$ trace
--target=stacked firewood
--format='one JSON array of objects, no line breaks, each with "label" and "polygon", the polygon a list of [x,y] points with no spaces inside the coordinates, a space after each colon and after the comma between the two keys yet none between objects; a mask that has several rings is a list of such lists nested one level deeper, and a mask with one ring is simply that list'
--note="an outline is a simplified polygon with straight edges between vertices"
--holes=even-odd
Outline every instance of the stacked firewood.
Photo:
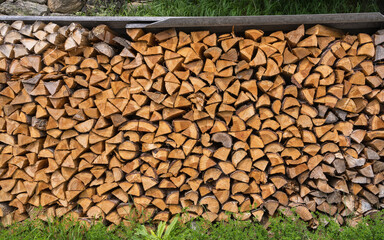
[{"label": "stacked firewood", "polygon": [[127,219],[167,221],[177,214],[182,214],[184,222],[199,216],[211,221],[227,220],[231,212],[235,218],[263,220],[283,209],[294,208],[304,221],[314,221],[310,213],[318,211],[334,216],[341,225],[347,216],[365,214],[380,208],[384,202],[384,149],[383,81],[384,66],[374,60],[381,60],[383,53],[375,51],[375,44],[382,48],[383,36],[379,33],[373,37],[367,34],[347,35],[339,30],[319,25],[306,29],[303,25],[287,33],[280,31],[267,34],[260,30],[251,29],[242,34],[219,34],[203,31],[187,33],[170,29],[157,33],[145,32],[141,29],[127,29],[127,37],[119,36],[104,24],[89,30],[75,23],[68,26],[39,22],[30,25],[17,20],[11,24],[1,23],[0,28],[0,213],[4,225],[33,216],[45,219],[67,215],[90,219],[102,217],[108,223],[118,224]]}]

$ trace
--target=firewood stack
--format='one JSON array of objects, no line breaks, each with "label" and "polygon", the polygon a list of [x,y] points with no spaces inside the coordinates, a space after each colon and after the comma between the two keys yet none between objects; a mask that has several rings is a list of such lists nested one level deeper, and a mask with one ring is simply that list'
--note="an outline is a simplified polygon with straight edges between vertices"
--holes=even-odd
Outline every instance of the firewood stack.
[{"label": "firewood stack", "polygon": [[139,221],[167,221],[180,212],[184,221],[200,216],[211,221],[227,220],[229,211],[237,218],[262,220],[282,209],[294,208],[304,221],[314,221],[310,212],[318,211],[334,216],[342,224],[345,216],[365,214],[381,207],[384,202],[384,162],[384,142],[383,87],[384,65],[373,61],[384,59],[375,49],[375,44],[381,49],[384,37],[379,33],[372,38],[369,34],[345,35],[339,30],[319,25],[306,29],[303,25],[288,33],[280,31],[267,34],[260,30],[247,30],[243,35],[227,34],[219,35],[205,31],[187,33],[170,29],[155,34],[138,29],[127,29],[128,37],[120,37],[104,24],[88,30],[75,23],[68,26],[39,22],[30,25],[17,21],[11,24],[1,24],[0,97],[0,215],[4,224],[23,220],[35,214],[42,219],[69,215],[88,219],[102,217],[107,223],[118,224],[128,218],[135,218]]}]

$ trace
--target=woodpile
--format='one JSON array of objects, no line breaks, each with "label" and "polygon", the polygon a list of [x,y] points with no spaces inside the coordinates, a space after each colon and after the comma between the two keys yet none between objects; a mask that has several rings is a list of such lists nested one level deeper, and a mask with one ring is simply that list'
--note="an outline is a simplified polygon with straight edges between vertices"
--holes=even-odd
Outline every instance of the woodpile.
[{"label": "woodpile", "polygon": [[89,30],[74,22],[68,26],[39,22],[30,25],[17,21],[11,24],[1,23],[0,31],[0,216],[4,225],[36,215],[43,220],[70,214],[80,218],[103,218],[107,223],[118,224],[132,218],[138,221],[167,221],[177,214],[181,214],[184,221],[200,216],[210,221],[228,220],[228,211],[238,218],[263,220],[280,210],[294,208],[302,219],[314,222],[311,213],[318,211],[335,217],[342,224],[346,216],[366,214],[380,208],[384,202],[384,128],[383,101],[384,55],[384,36],[380,32],[372,37],[368,34],[348,35],[339,30],[319,25],[305,29],[303,25],[290,32],[278,31],[268,34],[256,29],[247,30],[244,34],[217,34],[205,31],[187,33],[170,29],[157,33],[145,32],[140,29],[127,29],[127,37],[119,36],[104,24]]}]

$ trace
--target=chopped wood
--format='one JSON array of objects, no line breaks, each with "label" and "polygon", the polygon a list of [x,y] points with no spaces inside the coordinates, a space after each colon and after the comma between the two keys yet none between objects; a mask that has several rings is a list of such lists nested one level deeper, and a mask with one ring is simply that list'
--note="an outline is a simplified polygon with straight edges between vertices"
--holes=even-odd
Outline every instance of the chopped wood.
[{"label": "chopped wood", "polygon": [[[28,217],[27,209],[40,206],[60,217],[77,205],[81,206],[76,213],[79,217],[103,217],[107,223],[120,224],[127,216],[140,220],[168,221],[185,208],[190,216],[200,216],[210,221],[226,220],[225,210],[246,221],[253,215],[259,220],[276,213],[279,209],[292,207],[303,221],[314,222],[312,213],[318,210],[341,219],[351,212],[365,213],[383,201],[384,166],[380,160],[384,153],[384,116],[383,112],[384,40],[382,31],[372,36],[366,34],[346,35],[340,30],[320,25],[306,29],[304,25],[285,33],[280,31],[269,34],[257,29],[247,29],[242,38],[233,34],[218,35],[206,30],[188,33],[170,29],[156,33],[146,32],[142,29],[127,29],[127,36],[121,36],[104,24],[89,30],[76,23],[61,27],[54,23],[37,22],[32,25],[17,21],[0,29],[3,38],[0,47],[0,219],[10,222]],[[48,213],[40,217],[48,219]]]}]

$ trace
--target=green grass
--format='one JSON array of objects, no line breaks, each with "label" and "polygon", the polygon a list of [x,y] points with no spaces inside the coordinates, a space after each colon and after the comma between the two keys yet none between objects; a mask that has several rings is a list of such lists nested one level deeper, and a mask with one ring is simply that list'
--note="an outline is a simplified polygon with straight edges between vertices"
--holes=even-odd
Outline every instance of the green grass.
[{"label": "green grass", "polygon": [[334,219],[323,215],[317,216],[318,225],[316,229],[309,228],[308,224],[298,219],[296,215],[289,217],[279,215],[271,219],[267,228],[260,224],[249,221],[244,221],[230,220],[228,223],[220,222],[212,224],[201,219],[185,224],[175,221],[165,229],[165,224],[159,224],[155,231],[148,232],[145,226],[133,222],[126,226],[105,227],[101,222],[97,222],[89,228],[77,221],[71,221],[67,219],[57,220],[46,223],[39,220],[27,220],[21,223],[15,224],[7,228],[0,228],[0,239],[8,240],[19,239],[27,240],[38,239],[53,239],[57,240],[78,239],[97,240],[114,239],[151,240],[149,239],[164,240],[177,240],[181,239],[192,240],[237,240],[250,239],[295,240],[304,239],[329,240],[337,239],[344,240],[377,240],[384,239],[384,210],[375,215],[364,217],[355,227],[349,226],[339,226]]},{"label": "green grass", "polygon": [[134,8],[128,3],[115,3],[119,0],[107,1],[99,0],[101,4],[97,4],[97,8],[91,9],[86,12],[80,14],[91,15],[114,16],[229,16],[252,15],[312,14],[331,13],[348,13],[371,12],[379,11],[378,3],[382,0],[339,0],[335,1],[327,0],[317,0],[313,1],[303,0],[154,0],[145,6]]}]

